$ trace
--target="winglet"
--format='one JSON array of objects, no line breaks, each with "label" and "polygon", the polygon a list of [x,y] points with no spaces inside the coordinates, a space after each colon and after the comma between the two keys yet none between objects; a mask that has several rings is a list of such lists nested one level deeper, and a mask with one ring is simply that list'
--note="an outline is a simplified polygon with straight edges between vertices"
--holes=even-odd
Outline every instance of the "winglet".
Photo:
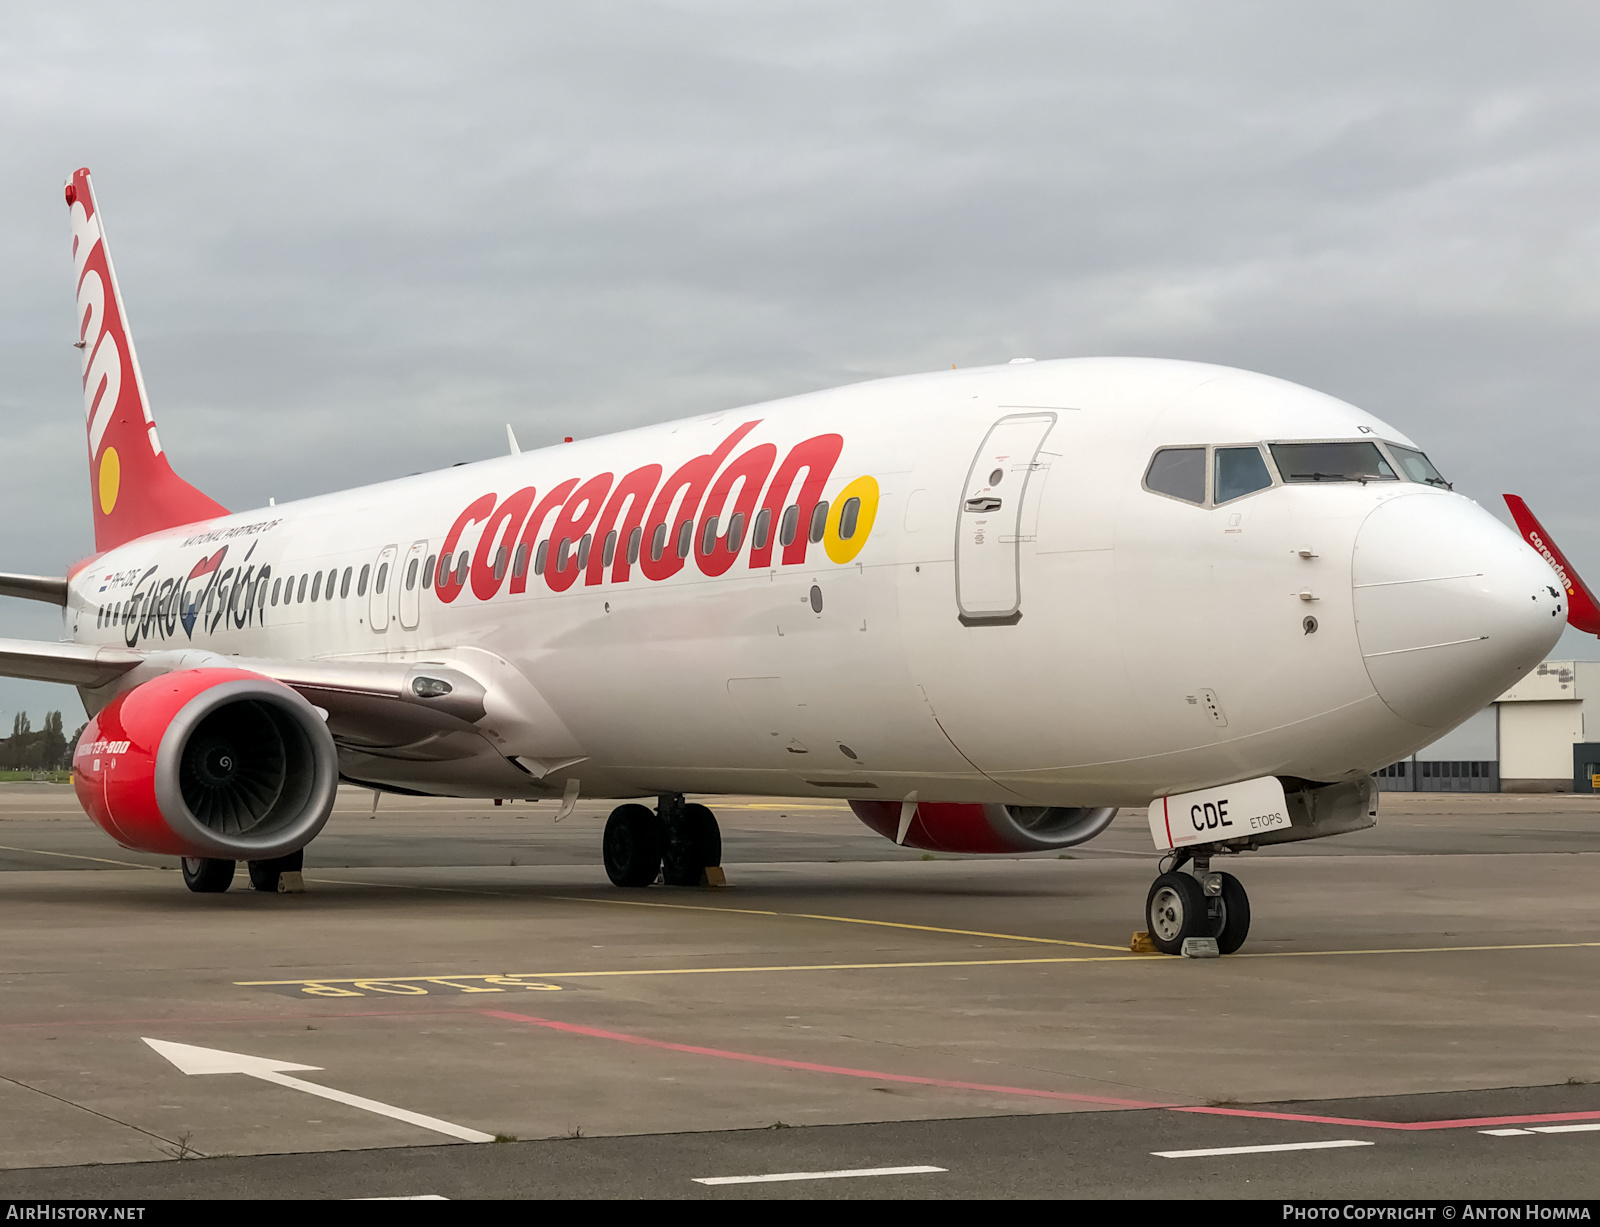
[{"label": "winglet", "polygon": [[1504,498],[1523,537],[1552,567],[1566,590],[1569,624],[1586,633],[1600,635],[1600,603],[1559,549],[1521,497],[1505,493]]}]

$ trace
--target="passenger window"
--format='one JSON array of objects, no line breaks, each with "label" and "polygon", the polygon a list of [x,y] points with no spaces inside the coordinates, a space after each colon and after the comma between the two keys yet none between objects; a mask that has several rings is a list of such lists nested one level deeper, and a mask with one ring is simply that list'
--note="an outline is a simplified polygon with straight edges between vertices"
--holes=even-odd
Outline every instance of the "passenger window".
[{"label": "passenger window", "polygon": [[745,517],[743,512],[736,512],[730,522],[727,537],[727,549],[730,554],[737,554],[742,544]]},{"label": "passenger window", "polygon": [[1221,504],[1271,486],[1272,480],[1259,449],[1255,447],[1218,447],[1214,453],[1214,503]]},{"label": "passenger window", "polygon": [[611,530],[605,539],[602,552],[602,566],[607,567],[611,566],[614,560],[616,547],[618,540],[618,530]]},{"label": "passenger window", "polygon": [[761,550],[766,548],[770,532],[771,510],[764,507],[756,516],[753,529],[753,537],[752,541],[754,550]]},{"label": "passenger window", "polygon": [[719,517],[713,515],[707,518],[700,543],[700,552],[702,556],[709,556],[712,552],[716,538]]},{"label": "passenger window", "polygon": [[686,519],[680,523],[677,542],[677,554],[679,558],[687,557],[692,543],[693,529],[693,520]]},{"label": "passenger window", "polygon": [[1150,490],[1196,504],[1205,503],[1206,457],[1204,447],[1186,447],[1159,449],[1152,459],[1145,477],[1145,484]]},{"label": "passenger window", "polygon": [[1451,488],[1449,483],[1443,478],[1425,455],[1420,451],[1390,443],[1389,448],[1404,474],[1412,481],[1447,489]]},{"label": "passenger window", "polygon": [[[265,608],[268,594],[267,576],[263,575],[258,583],[257,609],[260,610]],[[175,589],[165,603],[170,610],[176,595]]]},{"label": "passenger window", "polygon": [[651,552],[651,561],[659,561],[664,553],[667,533],[667,528],[664,523],[656,526],[652,535]]},{"label": "passenger window", "polygon": [[271,604],[275,607],[278,605],[280,589],[282,583],[281,579],[274,579],[272,586],[271,599]]},{"label": "passenger window", "polygon": [[436,584],[441,587],[449,582],[454,555],[450,553],[445,553],[440,558],[437,565]]},{"label": "passenger window", "polygon": [[809,532],[809,539],[811,543],[816,543],[822,540],[825,530],[829,504],[827,500],[822,500],[817,503],[812,513]]},{"label": "passenger window", "polygon": [[798,505],[790,505],[783,513],[779,533],[779,544],[785,547],[793,544],[798,529],[799,511]]},{"label": "passenger window", "polygon": [[408,564],[405,581],[405,587],[407,591],[415,590],[417,579],[420,563],[418,559],[412,558]]},{"label": "passenger window", "polygon": [[462,550],[458,556],[455,577],[455,584],[459,587],[465,585],[468,576],[470,563],[470,551]]},{"label": "passenger window", "polygon": [[642,540],[642,527],[635,527],[630,533],[626,557],[627,561],[630,566],[637,564]]},{"label": "passenger window", "polygon": [[374,594],[379,595],[384,594],[389,566],[389,563],[384,563],[379,566],[375,579],[374,588]]},{"label": "passenger window", "polygon": [[494,578],[498,581],[503,579],[506,572],[508,560],[508,549],[503,545],[497,549],[493,570]]},{"label": "passenger window", "polygon": [[312,573],[312,583],[311,588],[310,599],[313,603],[318,601],[322,578],[322,573]]},{"label": "passenger window", "polygon": [[1286,483],[1303,483],[1366,482],[1372,480],[1395,481],[1398,477],[1374,442],[1367,441],[1347,442],[1277,443],[1269,445],[1281,476]]},{"label": "passenger window", "polygon": [[562,538],[557,551],[555,572],[559,574],[565,571],[568,559],[571,542],[571,538]]},{"label": "passenger window", "polygon": [[534,565],[534,574],[539,575],[544,575],[549,549],[549,540],[540,542],[537,548]]},{"label": "passenger window", "polygon": [[849,540],[854,537],[858,523],[861,501],[859,497],[852,496],[843,506],[841,511],[839,535],[842,540]]},{"label": "passenger window", "polygon": [[[422,583],[425,590],[431,588],[436,570],[436,557],[430,555],[424,564]],[[348,589],[349,572],[347,568],[344,589]],[[345,595],[346,591],[342,591],[340,595]]]},{"label": "passenger window", "polygon": [[357,582],[357,597],[363,597],[366,595],[367,586],[370,572],[370,564],[364,564],[360,571]]},{"label": "passenger window", "polygon": [[303,603],[306,596],[306,591],[309,575],[302,575],[299,579],[298,583],[297,598],[297,603]]},{"label": "passenger window", "polygon": [[516,578],[522,578],[526,575],[529,547],[527,542],[522,542],[517,546],[513,559],[512,575]]},{"label": "passenger window", "polygon": [[592,541],[592,534],[586,533],[580,539],[577,554],[577,561],[578,569],[582,570],[587,567]]},{"label": "passenger window", "polygon": [[353,569],[347,566],[344,571],[340,588],[340,595],[341,599],[348,598],[351,584]]}]

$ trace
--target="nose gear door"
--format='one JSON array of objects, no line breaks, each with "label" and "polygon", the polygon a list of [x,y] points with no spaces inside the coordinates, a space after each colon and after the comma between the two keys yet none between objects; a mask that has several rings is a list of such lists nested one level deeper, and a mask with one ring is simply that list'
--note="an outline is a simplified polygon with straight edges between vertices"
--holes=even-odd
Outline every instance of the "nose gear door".
[{"label": "nose gear door", "polygon": [[1057,419],[1055,412],[1013,414],[996,420],[976,453],[961,494],[955,549],[956,596],[962,624],[1010,624],[1020,619],[1020,581],[1019,526],[1027,485],[1042,443]]}]

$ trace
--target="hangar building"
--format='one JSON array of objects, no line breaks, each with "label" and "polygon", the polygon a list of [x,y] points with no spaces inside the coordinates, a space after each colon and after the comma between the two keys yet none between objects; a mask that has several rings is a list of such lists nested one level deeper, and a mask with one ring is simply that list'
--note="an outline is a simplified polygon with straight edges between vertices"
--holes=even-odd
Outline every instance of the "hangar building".
[{"label": "hangar building", "polygon": [[[1377,773],[1383,791],[1462,792],[1593,792],[1600,769],[1600,661],[1548,660],[1466,723],[1411,757]],[[1596,716],[1594,733],[1586,731],[1586,712]]]}]

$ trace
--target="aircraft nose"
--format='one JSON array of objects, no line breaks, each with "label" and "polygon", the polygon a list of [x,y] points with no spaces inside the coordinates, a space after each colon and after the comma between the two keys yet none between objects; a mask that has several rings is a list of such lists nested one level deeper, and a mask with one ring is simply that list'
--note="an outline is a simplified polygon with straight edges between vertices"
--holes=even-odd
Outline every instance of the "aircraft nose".
[{"label": "aircraft nose", "polygon": [[1368,674],[1379,696],[1400,718],[1425,727],[1452,726],[1489,702],[1545,657],[1566,625],[1565,598],[1550,567],[1525,543],[1476,504],[1460,496],[1430,491],[1391,497],[1370,513],[1357,534],[1352,563],[1353,600],[1358,640]]}]

